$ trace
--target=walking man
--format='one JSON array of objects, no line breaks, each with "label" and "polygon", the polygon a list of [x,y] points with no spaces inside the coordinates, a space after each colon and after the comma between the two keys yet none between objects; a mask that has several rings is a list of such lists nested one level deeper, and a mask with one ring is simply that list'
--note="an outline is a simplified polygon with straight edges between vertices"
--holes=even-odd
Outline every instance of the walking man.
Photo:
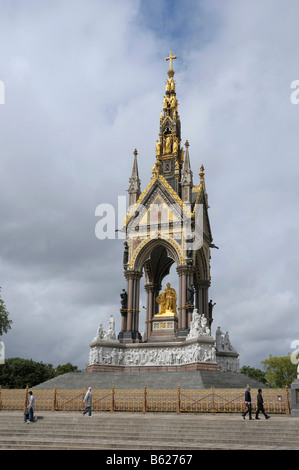
[{"label": "walking man", "polygon": [[[34,421],[34,415],[35,399],[33,394],[31,390],[29,393],[29,402],[27,410],[29,413],[29,418],[27,421],[28,424]],[[24,419],[25,421],[25,417],[24,415]]]},{"label": "walking man", "polygon": [[249,420],[253,419],[252,418],[252,414],[251,397],[250,391],[251,389],[249,385],[248,385],[246,390],[245,393],[245,405],[247,406],[247,410],[242,415],[243,419],[245,419],[246,414],[249,413]]},{"label": "walking man", "polygon": [[262,412],[266,419],[269,419],[270,417],[270,416],[266,414],[264,408],[263,404],[262,389],[258,389],[257,402],[257,407],[255,419],[257,420],[261,419],[258,416],[260,411],[261,412]]},{"label": "walking man", "polygon": [[91,412],[92,400],[92,396],[91,387],[89,387],[84,399],[83,402],[86,402],[86,409],[82,413],[83,417],[88,411],[89,417],[91,417]]}]

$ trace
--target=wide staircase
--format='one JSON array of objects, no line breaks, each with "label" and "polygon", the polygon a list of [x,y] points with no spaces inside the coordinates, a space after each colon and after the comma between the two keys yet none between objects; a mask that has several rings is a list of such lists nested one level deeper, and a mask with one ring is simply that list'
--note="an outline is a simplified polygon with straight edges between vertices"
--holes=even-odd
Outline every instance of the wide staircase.
[{"label": "wide staircase", "polygon": [[37,412],[35,422],[28,424],[24,422],[21,411],[2,411],[0,413],[0,450],[109,450],[113,451],[130,450],[137,450],[157,451],[165,450],[173,452],[178,451],[191,452],[197,450],[220,450],[224,449],[241,450],[279,450],[294,449],[299,450],[299,418],[295,418],[288,415],[272,415],[270,420],[265,420],[262,415],[259,421],[244,419],[238,414],[192,414],[145,413],[116,413],[93,412],[92,417],[84,416],[79,412]]},{"label": "wide staircase", "polygon": [[117,389],[121,390],[136,389],[141,389],[145,386],[152,389],[159,390],[165,389],[170,390],[175,390],[179,386],[183,389],[207,389],[213,386],[216,388],[231,388],[245,389],[248,383],[253,388],[267,388],[267,386],[243,374],[229,372],[194,371],[164,372],[103,372],[97,373],[79,372],[63,374],[40,384],[33,388],[37,390],[50,390],[56,387],[61,390],[65,389],[78,390],[90,386],[96,390],[105,389],[111,389],[112,385]]}]

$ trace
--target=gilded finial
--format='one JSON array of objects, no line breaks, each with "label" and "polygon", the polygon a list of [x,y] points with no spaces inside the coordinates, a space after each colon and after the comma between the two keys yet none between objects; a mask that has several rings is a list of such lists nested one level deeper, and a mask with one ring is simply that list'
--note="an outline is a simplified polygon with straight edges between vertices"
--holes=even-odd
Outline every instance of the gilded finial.
[{"label": "gilded finial", "polygon": [[169,56],[170,57],[166,57],[165,60],[168,61],[169,59],[170,63],[170,64],[168,72],[168,76],[171,77],[175,74],[174,73],[172,66],[172,63],[173,59],[177,59],[177,56],[173,55],[172,51],[171,53],[170,51]]},{"label": "gilded finial", "polygon": [[204,177],[205,175],[204,171],[204,167],[202,164],[201,169],[199,174],[201,183],[205,182],[204,181]]},{"label": "gilded finial", "polygon": [[190,141],[186,140],[185,145],[187,148],[190,146],[189,142]]},{"label": "gilded finial", "polygon": [[135,157],[136,156],[137,158],[138,153],[136,147],[133,153]]}]

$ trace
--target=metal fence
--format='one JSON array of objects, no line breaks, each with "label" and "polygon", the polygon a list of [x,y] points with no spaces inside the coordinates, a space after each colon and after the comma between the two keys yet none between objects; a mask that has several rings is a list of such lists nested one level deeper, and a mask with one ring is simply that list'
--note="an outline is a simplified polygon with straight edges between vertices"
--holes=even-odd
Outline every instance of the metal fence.
[{"label": "metal fence", "polygon": [[[138,390],[117,390],[113,387],[109,390],[92,390],[92,411],[101,411],[148,412],[225,413],[240,413],[245,411],[244,400],[244,390],[236,389],[214,389],[184,390],[179,387],[175,390],[154,390],[146,388]],[[59,390],[55,388],[51,390],[33,390],[35,399],[35,410],[70,411],[81,411],[85,409],[84,398],[87,389],[77,390]],[[263,389],[264,406],[267,413],[290,414],[290,400],[288,386],[284,389]],[[28,386],[25,390],[4,389],[0,388],[0,410],[26,410],[28,403]],[[255,412],[257,390],[251,389],[252,401],[252,411]]]}]

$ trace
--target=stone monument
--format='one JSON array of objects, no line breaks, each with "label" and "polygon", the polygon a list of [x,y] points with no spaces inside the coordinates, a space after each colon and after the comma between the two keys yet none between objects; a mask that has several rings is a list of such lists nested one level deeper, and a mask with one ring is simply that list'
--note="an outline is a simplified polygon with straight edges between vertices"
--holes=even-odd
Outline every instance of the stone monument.
[{"label": "stone monument", "polygon": [[[203,164],[200,169],[198,181],[193,182],[188,140],[183,147],[181,137],[181,125],[176,94],[176,83],[174,79],[173,60],[178,58],[171,53],[168,58],[169,68],[159,125],[159,137],[154,144],[155,161],[150,181],[142,192],[138,171],[137,150],[133,152],[134,157],[132,172],[129,181],[129,206],[122,230],[125,234],[123,261],[125,284],[121,294],[121,329],[116,338],[114,322],[111,317],[107,333],[101,326],[90,346],[88,371],[110,371],[153,370],[157,371],[174,370],[238,370],[238,355],[231,345],[228,334],[217,334],[215,340],[211,334],[214,303],[209,298],[211,249],[216,248],[213,241],[208,211],[209,206]],[[139,325],[141,281],[143,277],[146,296],[146,313],[145,328]],[[176,281],[162,289],[163,282],[174,264],[176,269]]]}]

